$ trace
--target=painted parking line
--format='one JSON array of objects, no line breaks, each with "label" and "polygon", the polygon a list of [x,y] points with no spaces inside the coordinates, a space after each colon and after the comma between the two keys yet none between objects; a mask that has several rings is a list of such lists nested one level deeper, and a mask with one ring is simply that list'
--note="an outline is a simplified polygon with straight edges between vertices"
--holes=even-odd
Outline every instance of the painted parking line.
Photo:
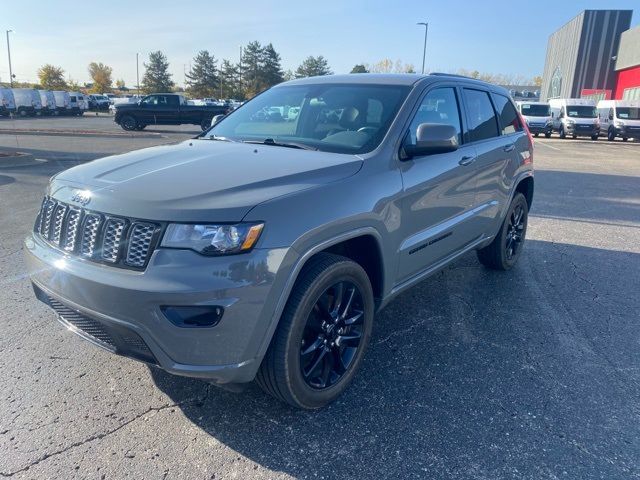
[{"label": "painted parking line", "polygon": [[553,146],[548,143],[538,142],[534,142],[534,147],[536,147],[539,145],[545,146],[546,147],[557,151],[561,151],[561,149],[557,147]]}]

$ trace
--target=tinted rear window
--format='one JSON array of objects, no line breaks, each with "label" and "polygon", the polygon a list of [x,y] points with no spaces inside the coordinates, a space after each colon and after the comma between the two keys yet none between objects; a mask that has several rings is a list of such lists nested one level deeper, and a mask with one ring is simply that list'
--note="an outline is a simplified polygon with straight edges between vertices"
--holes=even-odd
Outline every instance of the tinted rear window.
[{"label": "tinted rear window", "polygon": [[493,96],[494,98],[499,117],[502,133],[504,135],[522,131],[523,127],[521,123],[520,118],[515,108],[512,103],[507,97],[497,94]]},{"label": "tinted rear window", "polygon": [[464,94],[465,104],[469,121],[469,137],[470,141],[477,141],[499,136],[497,121],[496,117],[488,92],[472,89],[464,88]]}]

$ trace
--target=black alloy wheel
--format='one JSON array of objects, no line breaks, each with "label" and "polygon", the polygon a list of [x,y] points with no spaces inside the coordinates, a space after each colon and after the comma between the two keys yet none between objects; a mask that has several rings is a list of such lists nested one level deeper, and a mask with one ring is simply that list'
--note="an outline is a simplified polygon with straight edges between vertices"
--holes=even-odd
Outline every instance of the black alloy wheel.
[{"label": "black alloy wheel", "polygon": [[307,319],[300,348],[300,362],[301,372],[306,384],[315,389],[324,389],[330,387],[339,381],[351,366],[360,346],[363,334],[363,325],[364,315],[362,294],[357,286],[349,281],[341,281],[328,288],[318,299]]},{"label": "black alloy wheel", "polygon": [[129,115],[124,115],[120,120],[120,124],[123,129],[128,131],[132,131],[136,129],[137,125],[137,122],[133,116]]},{"label": "black alloy wheel", "polygon": [[522,246],[524,240],[525,220],[525,209],[523,205],[516,205],[509,216],[507,228],[507,233],[505,239],[505,255],[508,261],[512,261],[514,257],[518,254]]}]

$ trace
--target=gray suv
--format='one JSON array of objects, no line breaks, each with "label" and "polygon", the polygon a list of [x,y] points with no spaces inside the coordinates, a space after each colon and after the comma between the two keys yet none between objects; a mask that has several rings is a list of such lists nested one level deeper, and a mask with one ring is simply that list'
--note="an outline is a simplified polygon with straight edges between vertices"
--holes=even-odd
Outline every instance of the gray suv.
[{"label": "gray suv", "polygon": [[522,251],[533,193],[532,140],[506,90],[483,82],[451,75],[392,75],[360,74],[301,79],[274,86],[222,119],[197,138],[172,145],[160,146],[104,158],[66,170],[53,177],[24,250],[36,296],[54,309],[62,323],[77,334],[107,350],[155,365],[173,374],[202,378],[220,385],[256,381],[268,394],[297,407],[315,409],[330,403],[346,388],[362,361],[376,313],[400,293],[472,249],[489,269],[507,270],[515,264]]}]

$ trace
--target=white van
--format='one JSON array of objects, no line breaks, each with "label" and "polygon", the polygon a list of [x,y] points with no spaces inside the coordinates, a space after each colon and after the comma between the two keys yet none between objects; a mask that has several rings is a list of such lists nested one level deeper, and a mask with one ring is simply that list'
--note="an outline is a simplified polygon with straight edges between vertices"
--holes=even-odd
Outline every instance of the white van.
[{"label": "white van", "polygon": [[54,95],[57,112],[58,115],[66,115],[70,113],[70,96],[68,92],[64,91],[52,91],[53,95]]},{"label": "white van", "polygon": [[57,109],[54,95],[52,91],[48,90],[38,90],[42,105],[42,113],[46,115],[57,115]]},{"label": "white van", "polygon": [[16,112],[16,107],[14,97],[11,89],[5,88],[0,87],[0,116],[8,116]]},{"label": "white van", "polygon": [[26,116],[28,115],[33,116],[41,114],[42,105],[40,95],[37,90],[33,89],[17,88],[12,89],[12,90],[16,106],[17,114],[21,116]]},{"label": "white van", "polygon": [[553,99],[549,100],[553,122],[553,129],[559,133],[560,137],[564,139],[569,135],[575,138],[578,136],[588,136],[593,140],[597,140],[599,135],[600,126],[597,113],[595,101],[590,99],[572,99]]},{"label": "white van", "polygon": [[614,141],[616,136],[621,137],[624,142],[631,138],[640,138],[640,100],[602,100],[598,102],[597,107],[600,123],[600,130],[601,134],[606,135],[609,141]]},{"label": "white van", "polygon": [[75,115],[82,116],[85,111],[88,110],[88,102],[85,98],[84,94],[80,92],[69,92],[70,98],[70,114]]},{"label": "white van", "polygon": [[[517,101],[516,103],[518,110],[524,118],[531,133],[536,137],[540,134],[544,134],[546,138],[550,138],[553,130],[553,120],[551,115],[551,111],[549,103],[530,101]],[[288,117],[292,117],[290,113]]]}]

